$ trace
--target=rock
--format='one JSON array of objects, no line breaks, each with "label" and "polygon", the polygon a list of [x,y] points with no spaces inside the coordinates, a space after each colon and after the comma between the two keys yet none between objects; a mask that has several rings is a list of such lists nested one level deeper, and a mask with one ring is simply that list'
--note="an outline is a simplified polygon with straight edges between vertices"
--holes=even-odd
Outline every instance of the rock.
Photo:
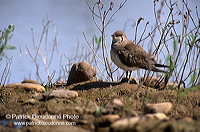
[{"label": "rock", "polygon": [[161,113],[157,113],[155,114],[148,114],[142,117],[138,117],[138,116],[136,117],[126,118],[118,120],[111,124],[110,129],[110,131],[136,131],[137,129],[138,124],[145,124],[145,123],[150,121],[151,122],[156,120],[159,121],[163,120],[167,120],[169,119],[165,114]]},{"label": "rock", "polygon": [[70,71],[67,83],[67,85],[70,85],[74,83],[77,83],[90,80],[94,77],[95,77],[96,73],[96,69],[88,63],[86,62],[82,62],[78,63],[75,63],[72,67]]},{"label": "rock", "polygon": [[109,114],[111,115],[106,115],[102,117],[104,121],[110,124],[113,123],[120,118],[119,115],[116,114],[114,115]]},{"label": "rock", "polygon": [[29,83],[41,85],[40,83],[34,80],[29,79],[26,79],[20,83]]},{"label": "rock", "polygon": [[45,88],[42,86],[37,84],[27,83],[10,83],[12,84],[8,84],[7,87],[8,87],[16,88],[28,91],[34,91],[41,92],[45,92]]},{"label": "rock", "polygon": [[144,106],[144,112],[145,114],[152,113],[162,113],[166,114],[170,111],[172,107],[172,103],[168,102],[162,102],[164,103],[151,104],[149,103]]},{"label": "rock", "polygon": [[112,105],[114,105],[122,107],[125,105],[123,103],[120,99],[114,98],[111,102]]},{"label": "rock", "polygon": [[114,98],[112,100],[107,103],[103,112],[105,114],[111,113],[114,114],[115,112],[115,114],[122,110],[124,105],[122,101],[120,99]]},{"label": "rock", "polygon": [[[141,113],[129,108],[127,109],[125,109],[126,116],[127,115],[131,117],[135,117],[140,115],[139,114],[143,113],[141,111]],[[130,106],[129,105],[129,107],[130,107]]]},{"label": "rock", "polygon": [[140,121],[139,121],[137,125],[133,130],[133,131],[140,132],[148,132],[146,131],[151,132],[172,132],[173,130],[173,129],[171,130],[166,127],[172,128],[170,127],[172,126],[166,125],[167,126],[163,129],[160,129],[161,126],[166,123],[171,122],[167,119],[169,119],[165,114],[161,113],[158,113],[154,114],[148,114],[144,116],[142,116]]},{"label": "rock", "polygon": [[119,99],[115,98],[113,99],[109,102],[106,104],[104,113],[107,113],[105,111],[109,112],[117,110],[122,110],[122,109],[124,105],[124,103]]},{"label": "rock", "polygon": [[106,115],[102,116],[101,124],[108,124],[109,125],[113,123],[120,118],[119,115],[115,114],[108,114],[110,115]]},{"label": "rock", "polygon": [[151,76],[149,77],[144,77],[140,78],[140,81],[139,79],[140,84],[142,84],[146,86],[161,90],[161,89],[165,89],[165,85],[164,81],[156,77]]},{"label": "rock", "polygon": [[75,91],[62,89],[58,89],[58,90],[49,91],[44,94],[44,97],[49,98],[74,98],[78,97],[78,93]]},{"label": "rock", "polygon": [[140,117],[130,117],[132,118],[127,118],[121,119],[111,124],[110,129],[110,131],[127,131],[133,128],[134,128],[135,125],[140,121]]},{"label": "rock", "polygon": [[93,124],[94,124],[95,120],[95,119],[94,115],[90,114],[84,114],[83,116],[83,120],[87,123],[85,124],[90,124],[88,123]]},{"label": "rock", "polygon": [[142,117],[141,121],[150,120],[167,120],[170,118],[168,117],[163,113],[156,113],[154,114],[148,114]]},{"label": "rock", "polygon": [[111,126],[109,125],[113,123],[120,118],[120,116],[116,114],[110,114],[108,115],[103,115],[95,118],[95,126],[100,127],[106,127]]},{"label": "rock", "polygon": [[89,113],[95,113],[99,107],[96,103],[91,100],[87,100],[84,104],[83,101],[81,101],[84,105],[85,104],[84,112]]},{"label": "rock", "polygon": [[32,98],[27,100],[23,103],[26,104],[36,104],[36,100]]}]

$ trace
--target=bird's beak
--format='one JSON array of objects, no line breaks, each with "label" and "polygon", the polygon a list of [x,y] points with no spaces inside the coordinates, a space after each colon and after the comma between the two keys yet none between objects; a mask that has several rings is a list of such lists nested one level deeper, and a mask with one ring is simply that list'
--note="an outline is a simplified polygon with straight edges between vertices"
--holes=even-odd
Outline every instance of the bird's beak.
[{"label": "bird's beak", "polygon": [[117,37],[115,35],[111,35],[113,37]]}]

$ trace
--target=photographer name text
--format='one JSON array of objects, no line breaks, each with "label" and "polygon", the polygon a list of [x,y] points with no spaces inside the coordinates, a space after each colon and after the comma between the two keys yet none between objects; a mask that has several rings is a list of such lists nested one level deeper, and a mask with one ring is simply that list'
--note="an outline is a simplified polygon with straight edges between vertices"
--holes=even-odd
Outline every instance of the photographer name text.
[{"label": "photographer name text", "polygon": [[66,114],[51,115],[45,114],[45,115],[31,114],[33,115],[24,114],[8,114],[4,117],[7,119],[13,119],[17,120],[28,119],[64,119],[62,120],[67,119],[78,119],[80,118],[79,115],[72,114],[74,115]]}]

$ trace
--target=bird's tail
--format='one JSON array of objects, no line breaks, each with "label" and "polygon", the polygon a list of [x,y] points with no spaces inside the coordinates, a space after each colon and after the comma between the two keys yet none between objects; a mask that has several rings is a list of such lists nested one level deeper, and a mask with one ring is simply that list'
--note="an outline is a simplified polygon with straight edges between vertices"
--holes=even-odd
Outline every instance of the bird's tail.
[{"label": "bird's tail", "polygon": [[[157,68],[154,66],[153,67],[152,65],[151,70],[155,72],[159,72],[168,73],[167,71],[161,70]],[[168,67],[164,65],[160,65],[160,63],[158,67],[160,66],[161,67]]]},{"label": "bird's tail", "polygon": [[169,66],[161,64],[154,64],[155,67],[164,67],[169,68]]}]

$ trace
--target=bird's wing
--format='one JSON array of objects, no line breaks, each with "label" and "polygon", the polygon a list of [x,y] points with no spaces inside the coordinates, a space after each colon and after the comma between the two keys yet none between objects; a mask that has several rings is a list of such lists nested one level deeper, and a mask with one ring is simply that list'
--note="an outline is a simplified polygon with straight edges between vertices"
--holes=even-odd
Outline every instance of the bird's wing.
[{"label": "bird's wing", "polygon": [[[126,42],[122,42],[114,45],[113,48],[114,48],[116,53],[118,54],[119,58],[123,64],[124,64],[129,67],[137,67],[142,69],[149,70],[157,72],[166,72],[155,67],[155,66],[162,67],[160,63],[159,65],[153,57],[152,59],[152,55],[147,53],[143,48],[139,45],[134,44],[134,42],[130,41]],[[163,67],[165,67],[164,64]]]},{"label": "bird's wing", "polygon": [[129,67],[136,67],[146,69],[148,69],[148,64],[149,66],[148,62],[149,63],[146,58],[147,58],[147,54],[145,50],[140,46],[139,45],[135,45],[131,40],[128,44],[123,44],[121,43],[118,47],[116,44],[115,48],[118,50],[116,50],[120,60],[121,60],[122,63]]}]

